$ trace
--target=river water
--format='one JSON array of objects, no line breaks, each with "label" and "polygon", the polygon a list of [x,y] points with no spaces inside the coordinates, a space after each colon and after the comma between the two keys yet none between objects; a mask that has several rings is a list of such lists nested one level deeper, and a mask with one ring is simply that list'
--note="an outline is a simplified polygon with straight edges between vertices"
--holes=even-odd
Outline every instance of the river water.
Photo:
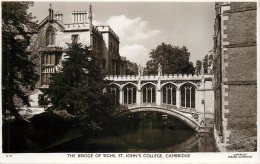
[{"label": "river water", "polygon": [[160,113],[152,112],[139,112],[118,118],[117,122],[114,126],[115,132],[108,136],[101,136],[101,140],[95,139],[86,139],[83,137],[77,139],[58,146],[54,148],[47,150],[49,152],[93,152],[113,152],[117,153],[122,152],[165,152],[215,152],[216,150],[213,135],[208,133],[197,133],[192,129],[182,122],[177,119],[173,117],[167,116]]}]

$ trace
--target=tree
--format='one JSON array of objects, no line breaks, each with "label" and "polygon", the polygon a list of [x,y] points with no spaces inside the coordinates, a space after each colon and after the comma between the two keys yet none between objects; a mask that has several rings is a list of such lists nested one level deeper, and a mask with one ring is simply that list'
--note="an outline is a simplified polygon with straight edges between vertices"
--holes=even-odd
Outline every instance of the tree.
[{"label": "tree", "polygon": [[207,75],[208,71],[208,55],[205,55],[204,59],[203,60],[204,73],[206,73]]},{"label": "tree", "polygon": [[16,118],[21,118],[18,112],[18,108],[23,105],[30,105],[27,94],[31,91],[34,90],[35,84],[38,79],[35,69],[35,65],[29,58],[31,53],[27,52],[28,41],[31,36],[27,35],[37,27],[36,21],[34,19],[31,15],[27,13],[28,7],[34,4],[31,2],[2,2],[2,79],[2,107],[3,117],[6,117],[8,110]]},{"label": "tree", "polygon": [[198,74],[200,74],[201,69],[202,65],[202,61],[198,60],[197,59],[196,64],[195,73]]},{"label": "tree", "polygon": [[103,79],[104,75],[102,75],[101,68],[100,60],[98,55],[90,50],[89,47],[83,47],[82,44],[74,44],[70,45],[69,44],[68,59],[63,62],[63,67],[60,73],[54,74],[51,78],[51,82],[48,89],[46,90],[44,98],[45,96],[51,105],[50,110],[67,110],[67,112],[75,116],[81,126],[86,130],[93,129],[95,130],[100,128],[110,117],[109,113],[113,110],[110,99],[109,92],[104,92],[104,89],[108,87],[108,82]]},{"label": "tree", "polygon": [[194,70],[193,63],[189,61],[190,55],[190,54],[185,46],[181,48],[169,44],[162,43],[162,44],[157,46],[155,50],[154,48],[150,53],[150,58],[151,58],[146,64],[146,73],[151,74],[157,74],[158,68],[158,64],[160,63],[162,67],[162,70],[163,74],[175,74],[180,73],[178,74],[185,73],[194,73]]},{"label": "tree", "polygon": [[138,73],[138,65],[135,63],[128,60],[127,62],[127,66],[126,73],[128,75],[137,75]]}]

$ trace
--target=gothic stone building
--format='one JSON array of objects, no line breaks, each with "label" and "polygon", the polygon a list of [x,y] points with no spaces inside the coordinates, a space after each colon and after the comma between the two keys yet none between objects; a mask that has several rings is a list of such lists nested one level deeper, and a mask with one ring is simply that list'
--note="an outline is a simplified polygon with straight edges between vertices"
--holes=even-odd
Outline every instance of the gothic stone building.
[{"label": "gothic stone building", "polygon": [[72,23],[68,24],[63,24],[63,14],[58,12],[54,14],[54,11],[50,5],[49,11],[49,15],[39,24],[38,31],[31,36],[30,45],[28,48],[32,53],[36,54],[38,62],[38,70],[40,77],[40,79],[36,87],[38,88],[35,91],[30,97],[32,106],[38,106],[38,98],[41,93],[42,95],[41,89],[47,88],[50,82],[50,78],[53,73],[57,73],[60,69],[62,60],[66,59],[66,54],[68,51],[68,47],[67,43],[72,43],[74,42],[81,43],[84,45],[90,46],[98,55],[102,55],[102,68],[105,73],[109,75],[120,75],[125,74],[126,68],[126,58],[119,55],[119,38],[113,30],[108,26],[94,26],[92,23],[92,10],[90,5],[88,14],[86,11],[74,11],[72,14]]},{"label": "gothic stone building", "polygon": [[214,49],[214,67],[215,89],[215,131],[214,133],[217,145],[220,151],[256,151],[256,143],[257,129],[256,125],[257,117],[257,64],[256,25],[256,15],[257,3],[253,2],[247,3],[243,2],[239,3],[238,2],[224,3],[215,3],[215,8],[216,16],[215,20]]}]

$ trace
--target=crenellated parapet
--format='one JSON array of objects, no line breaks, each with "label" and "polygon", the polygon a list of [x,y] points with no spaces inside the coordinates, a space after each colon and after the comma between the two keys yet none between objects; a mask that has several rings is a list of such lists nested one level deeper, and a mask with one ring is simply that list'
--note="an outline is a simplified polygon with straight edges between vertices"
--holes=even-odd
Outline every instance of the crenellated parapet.
[{"label": "crenellated parapet", "polygon": [[185,74],[164,74],[160,76],[156,75],[139,75],[141,76],[135,75],[107,75],[106,78],[107,80],[120,81],[134,80],[138,80],[140,76],[141,81],[142,80],[159,80],[157,79],[164,80],[201,80],[203,76],[205,80],[206,79],[212,79],[212,75],[203,75]]},{"label": "crenellated parapet", "polygon": [[109,27],[109,31],[119,42],[119,38],[117,34]]},{"label": "crenellated parapet", "polygon": [[111,34],[111,35],[119,41],[119,37],[118,36],[110,27],[111,26],[96,26],[101,33],[103,33],[107,32]]},{"label": "crenellated parapet", "polygon": [[98,36],[102,38],[102,34],[95,25],[94,27],[93,25],[92,31]]}]

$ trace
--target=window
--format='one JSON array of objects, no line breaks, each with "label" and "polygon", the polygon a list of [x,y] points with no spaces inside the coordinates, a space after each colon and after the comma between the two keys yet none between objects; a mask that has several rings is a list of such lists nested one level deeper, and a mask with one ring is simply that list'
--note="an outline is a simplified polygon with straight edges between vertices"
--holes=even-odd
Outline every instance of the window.
[{"label": "window", "polygon": [[51,81],[50,78],[51,78],[51,74],[49,73],[43,73],[42,76],[42,85],[49,85]]},{"label": "window", "polygon": [[155,103],[156,101],[156,91],[155,86],[151,84],[148,84],[144,86],[143,89],[142,94],[143,92],[143,103]]},{"label": "window", "polygon": [[58,58],[59,58],[58,54],[56,58],[55,54],[46,54],[48,53],[42,55],[42,64],[48,65],[46,64],[52,64],[53,65],[58,63]]},{"label": "window", "polygon": [[185,85],[181,87],[181,106],[184,107],[195,108],[195,87],[193,85],[189,84],[185,84]]},{"label": "window", "polygon": [[46,45],[54,45],[55,43],[55,33],[52,26],[48,27],[48,28],[46,32]]},{"label": "window", "polygon": [[78,35],[72,35],[71,40],[72,38],[72,44],[77,44],[78,42]]},{"label": "window", "polygon": [[162,92],[163,90],[163,103],[165,104],[172,105],[176,105],[176,87],[172,84],[167,84],[163,87]]},{"label": "window", "polygon": [[119,87],[115,85],[111,85],[109,88],[109,89],[111,96],[112,105],[116,107],[117,106],[119,105],[119,91],[120,93]]},{"label": "window", "polygon": [[123,89],[124,93],[124,104],[132,104],[136,103],[136,87],[134,85],[130,84],[126,85]]}]

